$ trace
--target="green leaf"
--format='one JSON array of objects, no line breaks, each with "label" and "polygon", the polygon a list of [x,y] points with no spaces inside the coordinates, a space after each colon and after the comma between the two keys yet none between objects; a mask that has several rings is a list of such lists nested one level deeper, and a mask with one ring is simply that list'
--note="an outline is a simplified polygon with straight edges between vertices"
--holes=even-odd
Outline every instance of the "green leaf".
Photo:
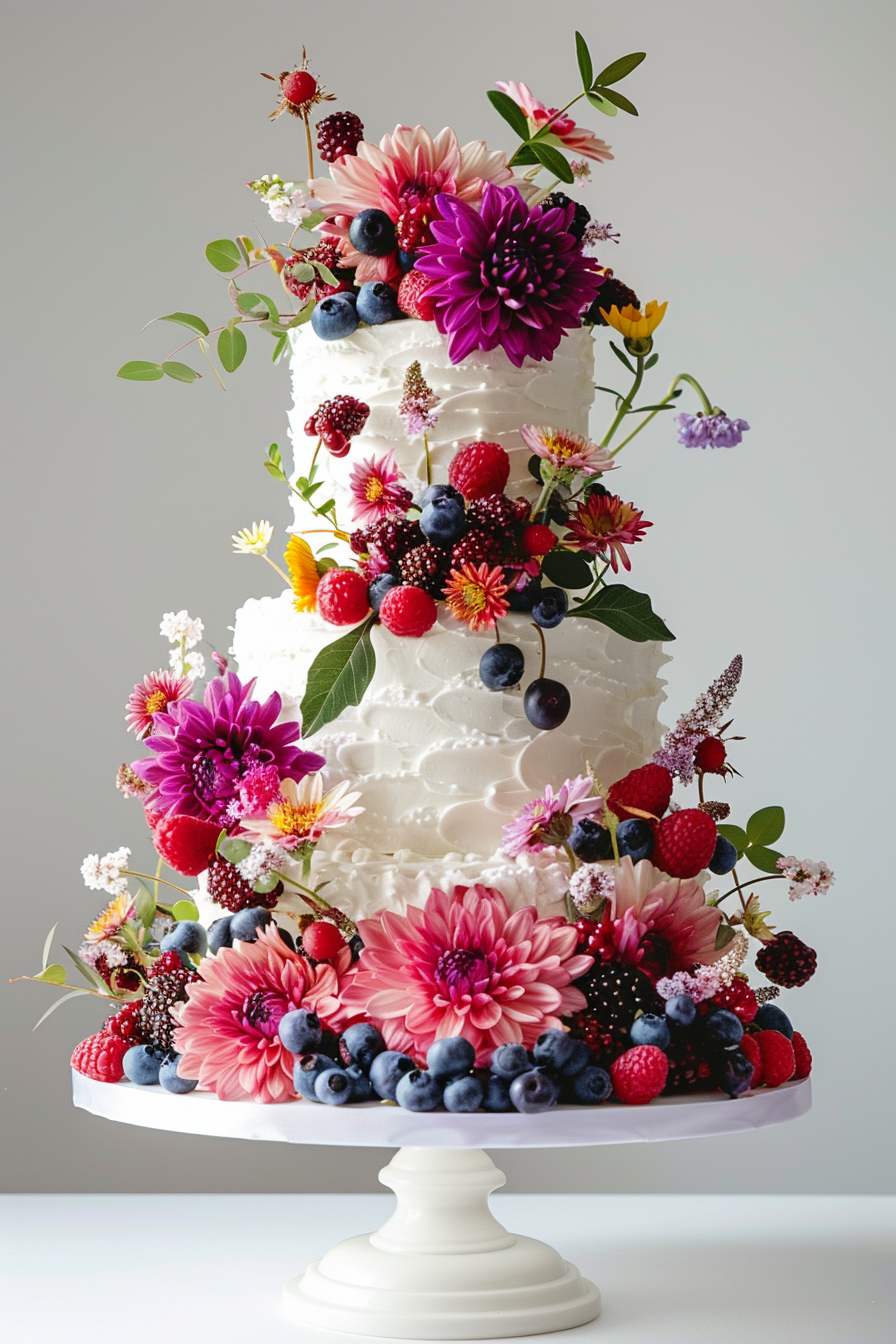
[{"label": "green leaf", "polygon": [[614,103],[600,95],[589,91],[586,95],[587,100],[595,109],[608,116],[613,117],[617,116],[617,109]]},{"label": "green leaf", "polygon": [[538,161],[563,182],[570,184],[575,181],[574,175],[568,162],[562,153],[552,146],[540,140],[532,141],[531,147]]},{"label": "green leaf", "polygon": [[226,273],[237,269],[240,265],[242,260],[240,250],[236,243],[229,239],[219,239],[208,244],[205,250],[205,255],[212,266],[220,272]]},{"label": "green leaf", "polygon": [[[275,345],[272,357],[272,362],[276,364],[287,347],[289,342],[288,336],[284,334],[280,336]],[[286,479],[281,473],[282,479]]]},{"label": "green leaf", "polygon": [[634,407],[630,411],[631,414],[640,414],[646,412],[658,412],[672,409],[674,408],[671,402],[664,402],[664,403]]},{"label": "green leaf", "polygon": [[33,977],[34,980],[50,984],[63,985],[66,981],[66,972],[64,966],[57,964],[51,964],[44,967],[40,973]]},{"label": "green leaf", "polygon": [[511,163],[515,166],[520,165],[529,165],[537,163],[538,161],[530,145],[527,143],[520,146],[513,156]]},{"label": "green leaf", "polygon": [[778,806],[771,806],[759,810],[750,817],[746,826],[746,831],[751,845],[757,845],[764,846],[772,844],[781,837],[785,824],[785,816],[784,809]]},{"label": "green leaf", "polygon": [[577,61],[580,74],[583,82],[583,86],[586,90],[591,87],[593,80],[593,65],[588,46],[580,32],[576,31],[575,36]]},{"label": "green leaf", "polygon": [[279,482],[286,482],[287,478],[282,469],[269,461],[265,461],[263,465],[270,475]]},{"label": "green leaf", "polygon": [[645,371],[655,366],[659,359],[659,353],[653,352],[645,362],[644,367]]},{"label": "green leaf", "polygon": [[45,969],[48,963],[49,954],[53,939],[58,928],[58,921],[50,931],[46,938],[42,954],[42,968]]},{"label": "green leaf", "polygon": [[154,381],[163,378],[163,371],[160,365],[144,361],[130,361],[121,366],[116,375],[120,378],[136,381]]},{"label": "green leaf", "polygon": [[739,857],[741,857],[749,846],[749,840],[745,831],[741,828],[732,824],[722,823],[717,826],[718,833],[730,841],[734,846],[737,851]]},{"label": "green leaf", "polygon": [[315,278],[315,274],[314,267],[308,262],[295,265],[289,268],[290,274],[294,280],[300,283],[311,283]]},{"label": "green leaf", "polygon": [[721,950],[731,942],[735,935],[735,929],[730,925],[724,922],[719,925],[717,930],[715,942],[715,950]]},{"label": "green leaf", "polygon": [[177,921],[185,920],[194,921],[198,920],[198,910],[196,906],[192,901],[185,899],[181,899],[174,903],[172,910],[173,917]]},{"label": "green leaf", "polygon": [[498,90],[489,90],[487,96],[492,105],[499,114],[511,127],[518,136],[524,141],[528,139],[530,132],[526,117],[519,105],[505,92]]},{"label": "green leaf", "polygon": [[180,312],[175,312],[163,316],[157,320],[171,322],[183,326],[203,336],[209,336],[209,329],[206,323],[199,317],[191,314]]},{"label": "green leaf", "polygon": [[266,894],[273,890],[277,885],[280,880],[276,872],[271,872],[267,878],[260,880],[253,885],[252,890],[257,894]]},{"label": "green leaf", "polygon": [[613,584],[601,589],[594,597],[570,610],[570,615],[584,617],[604,624],[624,637],[636,642],[671,640],[675,638],[663,621],[653,612],[649,597],[634,591],[622,584]]},{"label": "green leaf", "polygon": [[156,901],[145,885],[141,882],[138,887],[135,903],[135,910],[136,918],[144,928],[149,928],[156,916]]},{"label": "green leaf", "polygon": [[618,82],[629,74],[642,63],[646,56],[645,52],[639,52],[626,55],[612,62],[599,73],[594,81],[594,86],[610,85]]},{"label": "green leaf", "polygon": [[338,286],[339,281],[330,269],[322,262],[316,261],[312,263],[322,281],[328,285]]},{"label": "green leaf", "polygon": [[80,997],[91,992],[87,990],[78,988],[70,991],[54,1002],[41,1017],[32,1029],[34,1031],[60,1006],[65,1002],[75,997]]},{"label": "green leaf", "polygon": [[62,946],[64,950],[89,984],[105,996],[109,996],[109,989],[102,977],[79,956],[71,951],[68,947]]},{"label": "green leaf", "polygon": [[765,873],[772,874],[780,873],[777,867],[777,860],[782,857],[780,852],[762,845],[751,845],[745,852],[745,856],[753,866]]},{"label": "green leaf", "polygon": [[182,363],[175,361],[164,361],[160,366],[163,373],[175,380],[180,382],[189,384],[202,377],[197,371]]},{"label": "green leaf", "polygon": [[218,854],[233,864],[237,864],[247,857],[252,848],[251,843],[243,839],[228,836],[224,832],[218,843],[217,850]]},{"label": "green leaf", "polygon": [[226,372],[232,373],[240,366],[247,352],[247,342],[244,333],[237,327],[232,328],[228,326],[219,333],[217,345],[217,351],[219,359]]},{"label": "green leaf", "polygon": [[594,576],[592,568],[583,555],[570,551],[553,550],[544,557],[542,564],[542,572],[552,583],[565,589],[580,589],[588,586],[593,582]]},{"label": "green leaf", "polygon": [[611,349],[617,357],[634,376],[635,370],[624,352],[611,340],[609,343]]},{"label": "green leaf", "polygon": [[261,311],[266,312],[269,317],[276,319],[279,315],[279,305],[261,293],[254,292],[240,292],[237,301],[238,306],[243,312],[250,313],[254,316],[260,316]]},{"label": "green leaf", "polygon": [[630,115],[637,117],[639,115],[637,109],[633,103],[617,91],[606,87],[602,87],[594,91],[605,100],[607,100],[617,108],[626,112]]},{"label": "green leaf", "polygon": [[598,385],[595,385],[595,390],[602,391],[611,394],[619,400],[623,400],[624,394],[612,388]]},{"label": "green leaf", "polygon": [[300,710],[303,734],[307,737],[336,718],[347,706],[359,704],[374,674],[376,662],[370,635],[374,617],[366,621],[323,649],[315,658],[309,671],[307,686]]},{"label": "green leaf", "polygon": [[301,229],[306,232],[311,232],[328,217],[326,211],[315,211],[304,218],[301,225]]},{"label": "green leaf", "polygon": [[268,455],[269,459],[277,465],[282,465],[282,456],[277,443],[273,443],[269,446]]}]

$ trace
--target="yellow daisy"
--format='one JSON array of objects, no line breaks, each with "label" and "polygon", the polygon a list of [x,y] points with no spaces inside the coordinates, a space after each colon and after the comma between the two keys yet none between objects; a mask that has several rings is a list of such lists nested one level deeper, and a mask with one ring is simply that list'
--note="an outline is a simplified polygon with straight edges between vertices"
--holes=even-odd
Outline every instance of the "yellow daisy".
[{"label": "yellow daisy", "polygon": [[301,613],[313,612],[316,607],[316,593],[320,578],[316,562],[310,547],[302,537],[294,534],[290,538],[284,555],[294,596],[295,609]]},{"label": "yellow daisy", "polygon": [[643,313],[633,305],[627,305],[620,311],[615,304],[608,311],[601,309],[601,313],[608,324],[615,329],[626,339],[644,339],[649,338],[662,321],[667,307],[667,302],[660,304],[656,301],[649,301]]},{"label": "yellow daisy", "polygon": [[239,531],[232,536],[235,553],[252,554],[266,557],[267,549],[272,539],[274,530],[273,525],[263,520]]}]

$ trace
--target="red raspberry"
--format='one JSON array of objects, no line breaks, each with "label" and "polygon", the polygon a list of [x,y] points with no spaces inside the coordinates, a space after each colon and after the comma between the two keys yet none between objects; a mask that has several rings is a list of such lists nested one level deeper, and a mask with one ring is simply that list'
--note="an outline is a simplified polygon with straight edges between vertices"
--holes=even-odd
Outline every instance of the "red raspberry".
[{"label": "red raspberry", "polygon": [[284,99],[295,107],[301,107],[312,100],[317,92],[317,81],[307,70],[295,70],[280,76],[281,89]]},{"label": "red raspberry", "polygon": [[499,444],[488,442],[474,442],[459,450],[450,463],[448,470],[449,483],[463,495],[466,500],[479,500],[495,495],[501,495],[509,477],[510,461],[506,452]]},{"label": "red raspberry", "polygon": [[710,862],[717,842],[717,830],[715,822],[708,814],[696,807],[675,812],[664,818],[655,828],[656,841],[651,860],[655,865],[670,876],[685,879],[694,877]]},{"label": "red raspberry", "polygon": [[351,112],[337,112],[326,117],[317,123],[317,143],[320,156],[325,162],[331,163],[345,155],[354,155],[360,142],[363,138],[364,127],[359,117]]},{"label": "red raspberry", "polygon": [[317,587],[317,605],[323,619],[332,625],[355,625],[366,617],[369,611],[367,585],[361,575],[355,570],[334,568],[326,571]]},{"label": "red raspberry", "polygon": [[119,1082],[124,1075],[122,1064],[123,1057],[131,1047],[131,1042],[104,1030],[82,1041],[75,1049],[71,1058],[71,1066],[77,1071],[87,1077],[99,1082],[114,1083]]},{"label": "red raspberry", "polygon": [[627,809],[633,807],[658,818],[663,816],[671,799],[673,780],[671,773],[663,767],[653,764],[648,764],[632,771],[621,780],[611,786],[608,792],[607,803],[620,820],[628,819],[635,815]]},{"label": "red raspberry", "polygon": [[758,1088],[763,1080],[762,1058],[760,1049],[755,1036],[745,1034],[738,1049],[751,1061],[754,1070],[750,1085],[752,1089]]},{"label": "red raspberry", "polygon": [[724,742],[720,739],[715,737],[707,737],[702,740],[696,748],[695,757],[695,764],[697,768],[707,773],[718,774],[725,774],[724,768],[727,754]]},{"label": "red raspberry", "polygon": [[145,808],[144,813],[147,824],[151,830],[154,830],[158,824],[164,819],[164,813],[149,808]]},{"label": "red raspberry", "polygon": [[336,926],[326,920],[317,920],[306,928],[302,935],[302,949],[316,961],[331,961],[346,945],[344,937]]},{"label": "red raspberry", "polygon": [[221,826],[210,821],[186,815],[165,816],[153,830],[153,842],[157,851],[168,865],[183,875],[196,876],[207,868],[214,857]]},{"label": "red raspberry", "polygon": [[402,278],[398,288],[397,299],[399,308],[409,316],[425,321],[433,321],[435,317],[435,304],[428,292],[432,285],[432,281],[420,271],[412,270]]},{"label": "red raspberry", "polygon": [[793,1036],[792,1043],[795,1059],[795,1071],[793,1075],[794,1079],[802,1079],[808,1077],[812,1068],[812,1055],[804,1038],[800,1033],[795,1031]]},{"label": "red raspberry", "polygon": [[161,976],[168,975],[182,971],[184,968],[178,953],[172,950],[164,952],[155,961],[148,974],[148,978],[151,980]]},{"label": "red raspberry", "polygon": [[525,528],[523,535],[523,545],[527,554],[531,556],[543,556],[552,550],[556,544],[557,538],[555,534],[549,527],[538,524],[531,524]]},{"label": "red raspberry", "polygon": [[746,1025],[753,1021],[758,1010],[758,1002],[754,992],[745,980],[736,978],[730,984],[719,991],[713,998],[713,1002],[719,1006],[733,1013]]},{"label": "red raspberry", "polygon": [[763,1084],[770,1088],[776,1088],[793,1077],[796,1067],[795,1052],[792,1044],[783,1034],[772,1030],[765,1030],[757,1033],[753,1038],[758,1045],[761,1057]]},{"label": "red raspberry", "polygon": [[658,1046],[636,1046],[628,1050],[612,1063],[610,1071],[613,1088],[618,1099],[625,1104],[647,1104],[661,1093],[666,1083],[669,1065],[667,1055]]},{"label": "red raspberry", "polygon": [[391,589],[384,598],[380,608],[380,619],[385,628],[396,636],[420,637],[430,629],[435,622],[438,613],[436,604],[432,597],[421,588],[411,585],[403,585]]},{"label": "red raspberry", "polygon": [[340,395],[322,403],[307,421],[304,427],[305,433],[310,437],[319,437],[333,456],[342,457],[348,454],[351,439],[363,430],[370,412],[368,405],[349,395]]},{"label": "red raspberry", "polygon": [[102,1030],[127,1041],[131,1045],[141,1042],[140,1025],[140,1001],[134,1001],[124,1005],[119,1012],[107,1019]]}]

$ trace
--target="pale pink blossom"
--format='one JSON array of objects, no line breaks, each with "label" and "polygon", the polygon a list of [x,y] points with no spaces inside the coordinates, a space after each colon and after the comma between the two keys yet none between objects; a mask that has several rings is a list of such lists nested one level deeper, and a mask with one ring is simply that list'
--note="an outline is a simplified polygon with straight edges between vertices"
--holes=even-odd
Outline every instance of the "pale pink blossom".
[{"label": "pale pink blossom", "polygon": [[788,895],[791,901],[800,899],[805,895],[818,895],[825,894],[834,882],[834,873],[823,861],[799,860],[794,856],[786,856],[777,859],[777,867],[790,884]]},{"label": "pale pink blossom", "polygon": [[607,472],[618,466],[618,462],[612,457],[608,450],[571,431],[544,426],[523,425],[520,430],[521,438],[534,454],[547,461],[558,470],[586,472],[590,474]]},{"label": "pale pink blossom", "polygon": [[696,879],[667,878],[646,859],[633,865],[631,857],[623,857],[615,871],[615,889],[611,900],[614,941],[623,959],[638,964],[646,954],[641,942],[649,933],[652,954],[656,954],[658,942],[662,945],[666,970],[670,975],[680,970],[689,971],[696,963],[711,964],[724,954],[715,948],[716,935],[721,919],[720,910],[706,904],[705,890]]},{"label": "pale pink blossom", "polygon": [[557,845],[569,837],[575,823],[585,818],[593,818],[603,813],[603,800],[595,795],[591,776],[578,776],[565,781],[556,795],[552,786],[548,784],[542,796],[525,805],[513,820],[503,826],[503,852],[510,857],[515,857],[524,851],[537,851],[551,845]]}]

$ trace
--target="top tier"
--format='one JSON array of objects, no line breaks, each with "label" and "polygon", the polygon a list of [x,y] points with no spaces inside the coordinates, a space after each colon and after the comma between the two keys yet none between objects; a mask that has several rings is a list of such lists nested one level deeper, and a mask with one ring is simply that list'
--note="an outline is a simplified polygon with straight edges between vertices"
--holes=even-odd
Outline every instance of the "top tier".
[{"label": "top tier", "polygon": [[[428,434],[435,481],[446,481],[448,465],[460,442],[474,439],[500,443],[510,456],[511,468],[506,494],[534,497],[537,489],[527,469],[530,452],[519,436],[521,424],[561,426],[577,434],[587,434],[589,413],[593,400],[593,339],[590,329],[580,327],[563,338],[551,361],[526,361],[517,369],[500,348],[489,352],[473,351],[459,365],[451,365],[445,339],[431,322],[410,319],[359,329],[346,339],[322,342],[307,325],[291,334],[294,406],[289,419],[295,451],[295,475],[307,470],[315,441],[304,434],[305,423],[322,402],[339,395],[353,395],[371,407],[365,430],[353,439],[351,454],[339,460],[322,451],[318,459],[332,488],[340,520],[352,519],[348,482],[352,467],[361,460],[391,449],[412,490],[425,485],[425,458],[422,438],[409,442],[398,409],[407,368],[417,359],[424,376],[440,401],[437,426]],[[293,496],[297,529],[314,526],[304,502]]]}]

